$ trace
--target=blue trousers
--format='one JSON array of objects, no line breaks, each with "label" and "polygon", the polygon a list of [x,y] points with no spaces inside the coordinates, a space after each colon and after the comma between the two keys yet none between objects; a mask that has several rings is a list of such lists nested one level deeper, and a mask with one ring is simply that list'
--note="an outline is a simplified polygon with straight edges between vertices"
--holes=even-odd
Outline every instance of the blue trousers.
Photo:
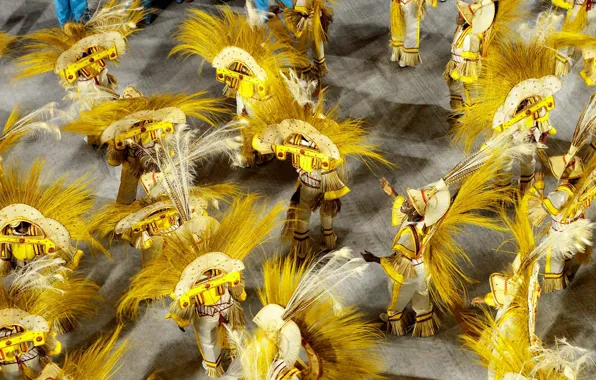
[{"label": "blue trousers", "polygon": [[83,17],[87,9],[87,0],[54,0],[58,19],[61,26],[70,21],[78,22],[83,21]]}]

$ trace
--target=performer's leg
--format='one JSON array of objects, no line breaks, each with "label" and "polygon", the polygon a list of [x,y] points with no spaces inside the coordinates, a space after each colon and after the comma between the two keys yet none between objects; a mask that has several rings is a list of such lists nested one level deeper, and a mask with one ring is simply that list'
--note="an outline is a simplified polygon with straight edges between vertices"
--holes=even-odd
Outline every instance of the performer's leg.
[{"label": "performer's leg", "polygon": [[524,157],[520,163],[520,191],[522,196],[529,187],[533,179],[534,179],[536,163],[536,157],[534,153],[530,156]]},{"label": "performer's leg", "polygon": [[219,313],[211,317],[207,316],[201,317],[195,316],[193,322],[197,343],[203,359],[203,367],[205,368],[207,376],[214,378],[220,377],[224,375],[224,372],[221,361],[222,357],[221,352],[222,350],[219,333]]},{"label": "performer's leg", "polygon": [[321,210],[320,220],[322,233],[323,235],[323,239],[326,249],[331,250],[336,249],[337,245],[337,236],[333,229],[333,223],[334,217],[329,215],[323,215]]},{"label": "performer's leg", "polygon": [[399,1],[397,0],[391,0],[390,11],[390,32],[391,36],[390,40],[391,52],[391,62],[398,62],[400,57],[401,48],[403,47],[405,35],[405,17]]},{"label": "performer's leg", "polygon": [[447,81],[447,84],[449,88],[450,94],[450,104],[452,111],[460,113],[463,108],[464,103],[463,92],[464,94],[462,82],[453,79],[449,77]]},{"label": "performer's leg", "polygon": [[406,335],[409,325],[409,321],[405,312],[405,308],[412,299],[418,286],[417,279],[415,278],[406,279],[403,284],[389,279],[389,291],[391,295],[391,300],[386,313],[380,314],[380,319],[387,323],[388,330],[391,334],[401,336]]},{"label": "performer's leg", "polygon": [[410,1],[406,4],[401,3],[401,7],[404,13],[405,19],[405,27],[406,25],[404,44],[401,48],[399,63],[400,67],[414,66],[422,62],[419,53],[420,31],[420,13],[415,1]]},{"label": "performer's leg", "polygon": [[310,242],[310,236],[309,232],[311,213],[311,205],[312,197],[311,197],[308,189],[304,190],[306,186],[300,186],[300,201],[296,210],[296,222],[293,234],[293,239],[290,253],[301,259],[306,259],[311,247]]},{"label": "performer's leg", "polygon": [[544,274],[542,286],[542,291],[545,293],[551,293],[565,289],[568,283],[567,273],[565,271],[566,260],[560,257],[562,255],[552,255],[552,248],[550,248],[544,260]]},{"label": "performer's leg", "polygon": [[[296,45],[296,49],[307,61],[308,59],[309,35],[308,31],[304,31],[298,40]],[[308,64],[305,66],[296,68],[299,74],[304,75],[310,75],[312,68],[312,64]]]},{"label": "performer's leg", "polygon": [[139,179],[132,173],[132,170],[128,161],[124,161],[122,164],[122,169],[119,190],[117,198],[117,203],[128,205],[132,203],[136,198],[137,191]]},{"label": "performer's leg", "polygon": [[87,10],[87,0],[70,0],[70,6],[74,20],[77,22],[82,22],[84,21],[84,17]]},{"label": "performer's leg", "polygon": [[313,40],[311,46],[314,63],[314,69],[318,78],[321,78],[328,74],[329,71],[326,64],[325,59],[324,50],[324,46],[323,41],[317,44]]},{"label": "performer's leg", "polygon": [[70,7],[70,1],[68,0],[54,0],[55,5],[56,9],[57,17],[61,27],[63,27],[65,23],[71,21],[72,15],[72,13]]},{"label": "performer's leg", "polygon": [[434,312],[424,271],[424,264],[420,264],[415,267],[418,281],[418,287],[412,299],[412,307],[416,314],[416,321],[414,327],[413,336],[422,337],[426,337],[435,335],[439,327],[439,322],[438,318]]}]

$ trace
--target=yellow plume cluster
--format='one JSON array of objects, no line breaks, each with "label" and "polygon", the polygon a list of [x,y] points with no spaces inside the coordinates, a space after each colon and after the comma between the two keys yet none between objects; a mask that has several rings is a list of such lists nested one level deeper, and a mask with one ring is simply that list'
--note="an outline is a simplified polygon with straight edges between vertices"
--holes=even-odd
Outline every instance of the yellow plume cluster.
[{"label": "yellow plume cluster", "polygon": [[485,41],[483,45],[483,56],[489,55],[489,48],[492,52],[491,43],[494,41],[502,41],[509,40],[518,33],[515,28],[516,28],[527,18],[529,13],[527,9],[524,9],[524,0],[500,0],[495,3],[496,8],[496,12],[494,20],[491,26],[485,34]]},{"label": "yellow plume cluster", "polygon": [[5,33],[0,31],[0,57],[1,57],[8,52],[8,47],[11,42],[16,38]]},{"label": "yellow plume cluster", "polygon": [[[513,236],[516,247],[514,252],[519,255],[520,261],[523,261],[532,251],[536,247],[533,227],[529,215],[529,201],[531,196],[530,192],[517,202],[515,214],[515,218],[513,219],[508,216],[507,210],[505,207],[500,210],[500,216],[507,228]],[[520,196],[518,192],[515,197],[520,198]]]},{"label": "yellow plume cluster", "polygon": [[62,53],[66,51],[83,38],[97,34],[108,32],[119,32],[124,38],[137,31],[136,26],[149,12],[143,9],[142,0],[134,0],[130,2],[119,0],[108,0],[94,13],[89,21],[84,24],[80,23],[68,23],[62,28],[52,28],[39,30],[24,37],[23,47],[25,54],[18,59],[17,64],[23,68],[17,73],[16,78],[21,79],[53,71],[57,60]]},{"label": "yellow plume cluster", "polygon": [[202,255],[211,252],[222,252],[234,259],[243,260],[250,252],[263,243],[267,237],[278,224],[276,220],[284,208],[279,203],[268,211],[266,205],[257,205],[258,196],[248,195],[241,199],[236,199],[232,204],[231,208],[221,220],[219,228],[211,236],[207,236],[203,244],[198,245],[189,233],[176,235],[166,241],[164,252],[152,261],[134,277],[127,293],[123,297],[118,308],[118,314],[120,318],[137,317],[140,305],[143,301],[158,300],[170,295],[178,282],[183,271],[189,264]]},{"label": "yellow plume cluster", "polygon": [[[114,237],[114,231],[117,224],[126,217],[142,209],[155,202],[166,201],[170,200],[165,194],[151,201],[143,198],[135,200],[131,205],[124,205],[116,202],[112,202],[103,206],[93,217],[90,223],[90,230],[100,241],[107,238],[111,242]],[[225,201],[230,198],[234,198],[240,196],[240,191],[238,187],[234,185],[225,183],[223,184],[198,186],[190,189],[191,196],[201,198],[210,201]]]},{"label": "yellow plume cluster", "polygon": [[114,375],[122,366],[119,362],[124,353],[127,349],[128,340],[126,340],[113,352],[115,346],[123,326],[119,325],[111,336],[107,337],[102,337],[89,347],[66,354],[62,368],[63,373],[74,379],[87,380],[107,380],[113,377]]},{"label": "yellow plume cluster", "polygon": [[19,203],[28,205],[37,209],[47,218],[54,219],[63,225],[69,232],[73,241],[83,242],[90,248],[98,249],[108,256],[109,254],[98,241],[93,238],[90,232],[87,215],[92,209],[94,202],[93,195],[89,188],[91,183],[90,175],[83,175],[68,184],[68,173],[55,179],[46,174],[42,174],[45,163],[44,161],[36,160],[31,167],[28,173],[22,175],[22,169],[20,165],[14,165],[4,168],[4,175],[0,177],[0,208]]},{"label": "yellow plume cluster", "polygon": [[206,91],[200,91],[193,94],[159,94],[148,97],[143,97],[127,99],[120,99],[108,102],[103,102],[90,110],[81,112],[79,119],[63,127],[64,131],[91,136],[100,136],[104,129],[116,122],[134,113],[141,111],[156,110],[168,107],[175,107],[180,109],[189,117],[196,118],[210,125],[215,126],[219,117],[231,111],[220,98],[205,97]]},{"label": "yellow plume cluster", "polygon": [[526,41],[519,38],[512,41],[508,40],[492,41],[487,56],[483,61],[483,73],[472,86],[472,91],[479,94],[473,104],[458,111],[463,115],[455,129],[454,142],[463,143],[466,151],[470,151],[477,138],[483,135],[485,139],[491,135],[493,118],[498,108],[503,104],[509,93],[517,84],[529,79],[539,79],[548,75],[554,75],[557,51],[536,39]]},{"label": "yellow plume cluster", "polygon": [[[344,378],[347,368],[354,379],[375,379],[382,378],[382,360],[377,351],[380,332],[373,324],[365,321],[363,314],[351,307],[344,308],[339,316],[335,314],[332,300],[322,297],[307,308],[292,315],[291,320],[298,325],[303,339],[307,342],[319,358],[321,378],[327,380]],[[257,294],[263,305],[275,304],[286,307],[312,262],[299,263],[294,259],[284,259],[277,258],[266,261],[263,268],[263,286]],[[264,379],[277,350],[262,331],[258,331],[242,350],[243,376],[246,380],[257,380]]]},{"label": "yellow plume cluster", "polygon": [[253,57],[258,65],[266,72],[269,78],[277,77],[281,69],[304,65],[306,59],[296,52],[293,48],[283,41],[275,40],[273,34],[264,26],[256,26],[250,25],[244,15],[234,11],[228,6],[218,7],[219,15],[213,15],[195,8],[189,11],[190,15],[181,25],[173,37],[179,44],[172,49],[171,54],[179,53],[186,57],[193,55],[198,55],[210,63],[224,48],[232,46],[243,49]]},{"label": "yellow plume cluster", "polygon": [[7,151],[15,145],[20,139],[24,133],[10,133],[12,129],[21,116],[18,106],[15,106],[13,109],[6,122],[4,128],[0,137],[0,155]]},{"label": "yellow plume cluster", "polygon": [[60,281],[53,283],[51,287],[22,289],[14,288],[9,290],[4,287],[0,287],[0,308],[15,308],[20,309],[30,314],[40,316],[58,329],[58,333],[63,333],[60,326],[75,326],[79,320],[96,314],[99,308],[99,286],[92,282],[80,277],[71,276]]},{"label": "yellow plume cluster", "polygon": [[434,304],[444,311],[449,311],[462,302],[461,292],[465,293],[466,285],[473,281],[466,276],[459,264],[459,259],[469,263],[469,258],[456,240],[457,235],[472,226],[502,231],[503,227],[487,213],[497,212],[502,204],[510,201],[510,189],[494,186],[493,180],[498,178],[503,167],[503,161],[498,159],[499,154],[495,154],[486,164],[467,178],[463,183],[445,216],[436,224],[432,227],[423,250],[423,254],[430,293]]},{"label": "yellow plume cluster", "polygon": [[273,88],[273,96],[264,101],[252,103],[252,114],[248,119],[248,123],[242,133],[251,138],[245,138],[244,152],[252,152],[251,140],[254,135],[261,135],[270,126],[288,119],[294,119],[304,121],[332,140],[339,150],[342,159],[353,158],[359,159],[368,163],[374,161],[391,166],[389,162],[380,154],[377,146],[367,142],[369,132],[365,129],[363,120],[350,118],[340,119],[339,113],[340,109],[338,102],[326,112],[324,91],[320,93],[317,102],[311,105],[302,106],[297,103],[294,97],[283,82],[278,82]]}]

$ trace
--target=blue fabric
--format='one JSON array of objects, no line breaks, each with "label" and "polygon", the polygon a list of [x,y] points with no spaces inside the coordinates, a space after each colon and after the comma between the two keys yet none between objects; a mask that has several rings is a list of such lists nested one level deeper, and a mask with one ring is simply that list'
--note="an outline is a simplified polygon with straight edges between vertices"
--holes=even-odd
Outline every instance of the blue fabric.
[{"label": "blue fabric", "polygon": [[[268,12],[270,11],[270,7],[274,6],[278,6],[278,3],[274,0],[254,0],[255,7],[260,11],[264,12]],[[284,4],[285,7],[292,9],[293,7],[293,0],[278,0],[279,2]]]},{"label": "blue fabric", "polygon": [[257,10],[264,12],[269,12],[269,1],[267,0],[254,0],[254,3]]},{"label": "blue fabric", "polygon": [[57,17],[61,26],[70,21],[74,21],[79,22],[84,21],[83,18],[87,9],[87,0],[54,0],[55,5],[56,9]]}]

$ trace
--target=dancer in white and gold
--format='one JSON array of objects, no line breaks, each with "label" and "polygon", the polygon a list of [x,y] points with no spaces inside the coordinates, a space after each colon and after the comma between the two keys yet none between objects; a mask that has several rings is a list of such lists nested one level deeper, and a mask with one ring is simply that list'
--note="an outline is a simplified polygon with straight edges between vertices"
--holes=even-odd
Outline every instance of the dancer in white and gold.
[{"label": "dancer in white and gold", "polygon": [[391,36],[390,40],[391,54],[391,62],[397,62],[400,67],[416,66],[421,63],[421,59],[419,50],[420,46],[420,25],[426,13],[427,2],[436,8],[437,0],[391,0],[390,19],[390,28]]}]

